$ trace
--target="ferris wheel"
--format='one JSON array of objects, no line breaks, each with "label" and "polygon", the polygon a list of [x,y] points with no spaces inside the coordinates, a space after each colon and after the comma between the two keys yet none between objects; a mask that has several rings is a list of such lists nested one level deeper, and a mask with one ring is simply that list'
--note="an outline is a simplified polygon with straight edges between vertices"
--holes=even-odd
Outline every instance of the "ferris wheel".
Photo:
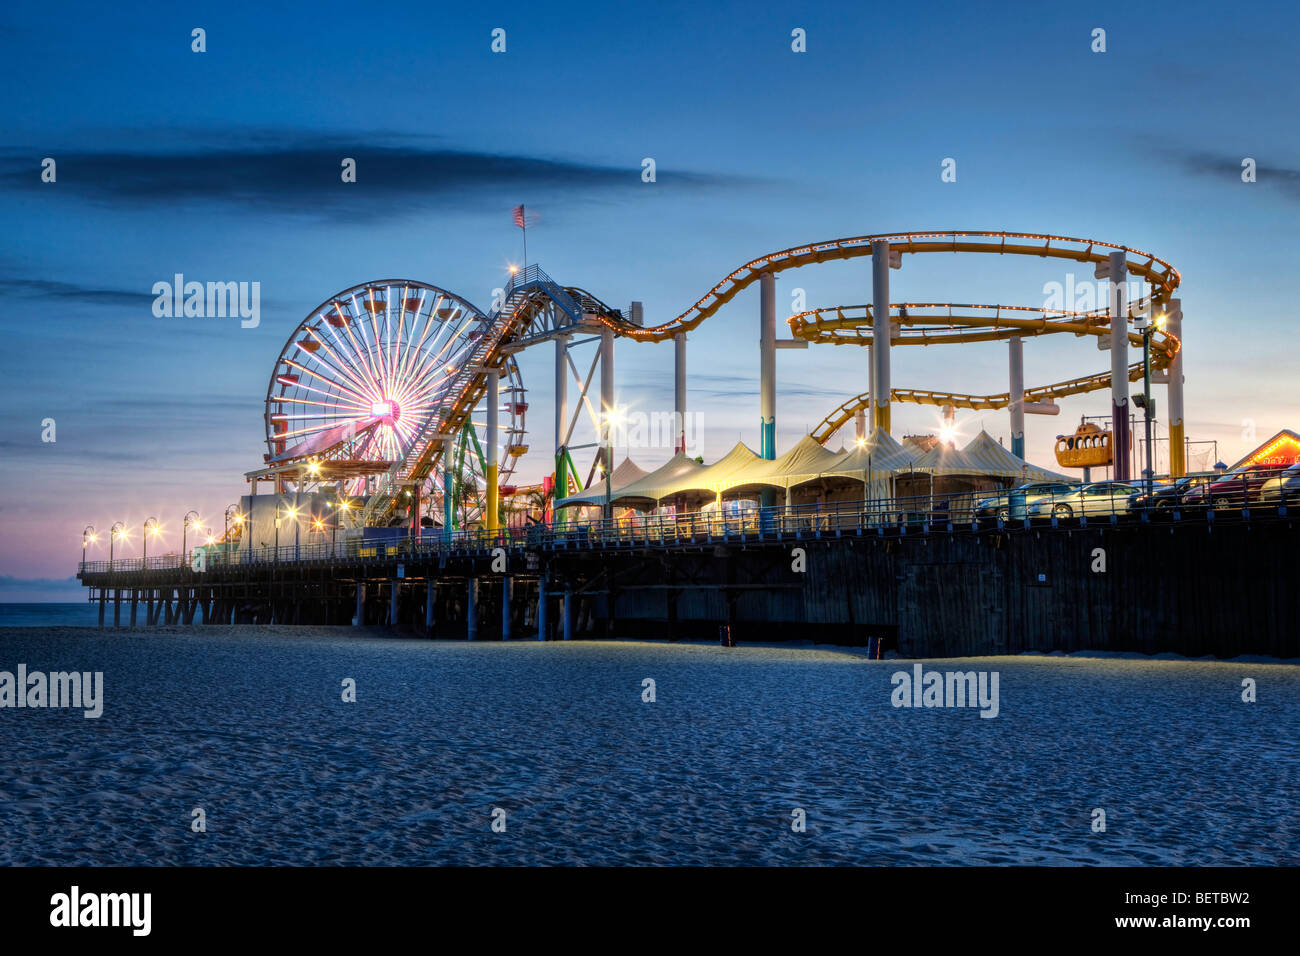
[{"label": "ferris wheel", "polygon": [[[402,470],[424,438],[444,420],[446,412],[464,398],[465,374],[491,320],[469,302],[445,289],[413,280],[384,280],[356,285],[327,299],[309,314],[290,335],[275,364],[267,392],[265,415],[268,465],[281,468],[288,479],[338,483],[349,496],[373,493],[372,479]],[[473,467],[482,460],[486,436],[485,416],[471,414],[446,448],[457,460],[457,504],[470,522],[481,495],[482,469]],[[523,441],[526,406],[519,369],[511,357],[503,364],[499,435],[506,454],[498,454],[501,484],[509,479]],[[431,505],[440,503],[441,486],[428,475],[418,475]]]}]

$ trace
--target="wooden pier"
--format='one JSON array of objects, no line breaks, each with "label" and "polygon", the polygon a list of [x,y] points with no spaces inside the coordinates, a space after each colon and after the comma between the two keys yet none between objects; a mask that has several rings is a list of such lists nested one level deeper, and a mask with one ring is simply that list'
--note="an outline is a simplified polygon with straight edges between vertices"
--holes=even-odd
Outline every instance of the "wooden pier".
[{"label": "wooden pier", "polygon": [[450,639],[717,638],[725,625],[738,642],[807,640],[861,646],[873,638],[907,656],[953,656],[1088,650],[1232,657],[1243,654],[1300,657],[1300,565],[1293,516],[1283,508],[1154,517],[841,526],[835,525],[666,536],[548,531],[526,535],[466,536],[457,541],[373,547],[355,554],[219,563],[204,570],[87,563],[79,574],[106,627],[165,624],[385,624],[400,633]]}]

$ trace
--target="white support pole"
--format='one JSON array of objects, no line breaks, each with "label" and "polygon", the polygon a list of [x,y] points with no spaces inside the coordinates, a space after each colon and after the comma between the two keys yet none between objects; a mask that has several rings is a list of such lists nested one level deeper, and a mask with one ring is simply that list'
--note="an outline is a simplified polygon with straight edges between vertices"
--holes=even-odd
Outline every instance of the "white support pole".
[{"label": "white support pole", "polygon": [[[614,334],[611,328],[602,327],[600,343],[600,421],[601,425],[600,434],[601,449],[600,455],[604,468],[604,478],[603,485],[607,493],[612,491],[612,475],[614,468],[613,430],[615,413],[614,379]],[[607,522],[613,518],[612,506],[607,502],[602,511],[602,516]]]},{"label": "white support pole", "polygon": [[865,412],[865,416],[863,424],[863,435],[869,435],[872,429],[871,422],[873,421],[872,406],[874,398],[874,348],[868,344],[867,349],[867,386],[868,402]]},{"label": "white support pole", "polygon": [[1180,341],[1180,348],[1168,368],[1167,398],[1170,450],[1170,475],[1177,477],[1186,474],[1184,419],[1184,360],[1185,344],[1182,331],[1181,300],[1176,298],[1169,301],[1166,308],[1167,319],[1166,330]]},{"label": "white support pole", "polygon": [[1009,340],[1009,365],[1011,452],[1022,460],[1025,456],[1025,421],[1024,398],[1023,344],[1021,336],[1012,336]]},{"label": "white support pole", "polygon": [[569,371],[568,367],[567,336],[558,336],[555,340],[555,453],[554,523],[558,526],[562,523],[561,513],[558,506],[560,501],[567,496],[568,484],[567,468],[563,456],[568,418],[567,386]]},{"label": "white support pole", "polygon": [[891,330],[889,277],[890,259],[890,246],[887,241],[877,240],[872,242],[872,375],[871,379],[872,429],[881,428],[887,433],[891,430],[890,413],[891,382],[890,373]]},{"label": "white support pole", "polygon": [[687,408],[686,379],[686,333],[678,332],[674,336],[675,378],[675,426],[676,430],[675,451],[682,452],[686,451],[685,434],[685,423]]},{"label": "white support pole", "polygon": [[776,327],[775,308],[775,276],[770,272],[764,272],[760,278],[760,458],[770,460],[775,458],[775,423],[776,405],[775,382]]},{"label": "white support pole", "polygon": [[1108,273],[1110,293],[1109,310],[1111,326],[1112,430],[1112,446],[1114,459],[1113,478],[1119,481],[1129,481],[1131,454],[1130,449],[1127,293],[1127,260],[1125,250],[1120,250],[1109,254]]},{"label": "white support pole", "polygon": [[614,333],[609,327],[602,327],[600,346],[600,400],[602,454],[606,469],[612,472],[613,466],[613,426],[615,413],[614,376]]}]

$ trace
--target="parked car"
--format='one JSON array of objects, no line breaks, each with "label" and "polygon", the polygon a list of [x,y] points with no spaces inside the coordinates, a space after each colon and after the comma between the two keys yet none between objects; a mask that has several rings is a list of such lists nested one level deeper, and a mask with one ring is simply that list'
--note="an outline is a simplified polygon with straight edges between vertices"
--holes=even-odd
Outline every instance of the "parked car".
[{"label": "parked car", "polygon": [[1279,475],[1285,465],[1244,468],[1208,483],[1188,493],[1184,500],[1185,505],[1217,508],[1239,508],[1259,501],[1261,488],[1271,478]]},{"label": "parked car", "polygon": [[1173,481],[1159,484],[1148,494],[1144,489],[1130,500],[1130,509],[1135,511],[1149,509],[1161,511],[1173,508],[1182,504],[1187,496],[1194,490],[1214,480],[1217,476],[1210,474],[1183,476]]},{"label": "parked car", "polygon": [[1122,514],[1127,512],[1130,498],[1141,491],[1140,487],[1120,481],[1103,481],[1083,485],[1070,493],[1040,500],[1028,508],[1030,517],[1062,517]]},{"label": "parked car", "polygon": [[978,500],[975,506],[975,515],[980,518],[1007,517],[1011,511],[1013,494],[1023,493],[1026,507],[1048,496],[1068,495],[1078,487],[1072,482],[1052,481],[1026,482],[1015,488]]},{"label": "parked car", "polygon": [[1261,485],[1258,496],[1260,501],[1270,503],[1279,502],[1283,500],[1300,504],[1300,461],[1286,468],[1280,473],[1269,478]]}]

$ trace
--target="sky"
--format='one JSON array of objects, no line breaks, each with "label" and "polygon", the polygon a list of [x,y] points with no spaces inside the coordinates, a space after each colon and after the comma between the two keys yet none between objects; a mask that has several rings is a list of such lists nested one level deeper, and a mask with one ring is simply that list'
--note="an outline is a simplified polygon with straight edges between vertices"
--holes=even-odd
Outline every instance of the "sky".
[{"label": "sky", "polygon": [[[485,310],[523,250],[510,210],[522,202],[540,218],[528,231],[529,258],[562,284],[581,286],[619,309],[641,300],[650,325],[675,317],[738,265],[769,252],[811,242],[876,233],[959,229],[1043,232],[1121,243],[1170,260],[1183,276],[1187,435],[1229,464],[1283,427],[1300,428],[1291,301],[1300,199],[1294,42],[1300,14],[1284,4],[1229,9],[1218,3],[1071,4],[653,3],[479,4],[148,4],[7,8],[0,16],[0,284],[5,348],[0,349],[0,601],[71,598],[83,527],[136,529],[123,550],[138,555],[141,523],[152,515],[165,527],[161,550],[179,550],[181,517],[192,508],[216,525],[266,451],[263,406],[276,355],[313,308],[336,292],[366,280],[407,276],[452,290]],[[758,448],[758,284],[752,285],[690,336],[688,409],[700,415],[700,454],[715,459],[739,440]],[[1042,304],[1045,283],[1066,281],[1069,263],[978,256],[912,256],[891,276],[893,300]],[[778,352],[778,454],[866,385],[866,353],[853,347]],[[1005,344],[894,349],[893,385],[981,393],[1006,390]],[[179,273],[192,280],[260,283],[261,320],[155,317],[152,286]],[[672,345],[617,344],[617,404],[634,411],[672,411]],[[783,273],[776,283],[779,322],[800,288],[810,308],[870,301],[870,262],[863,258]],[[1025,343],[1026,384],[1044,384],[1108,369],[1109,357],[1089,342],[1062,336]],[[1051,468],[1054,436],[1110,409],[1106,391],[1062,400],[1059,417],[1028,417],[1027,457]],[[552,350],[522,355],[531,447],[552,446]],[[959,433],[1010,440],[1006,412],[958,412]],[[895,434],[933,432],[937,408],[895,404]],[[516,478],[531,481],[550,468],[545,454],[526,457]],[[671,447],[629,450],[644,468],[668,459]],[[357,160],[356,183],[341,182],[342,158]],[[956,182],[941,181],[941,163],[956,159]],[[55,159],[56,181],[42,182],[43,159]],[[1241,179],[1245,157],[1256,160],[1256,182]],[[1105,29],[1106,52],[1092,52],[1094,29]],[[642,182],[643,159],[655,159],[655,182]],[[206,52],[192,51],[194,28],[205,30]],[[807,52],[792,51],[793,30],[804,30]],[[491,51],[496,28],[505,30],[506,52]]]}]

